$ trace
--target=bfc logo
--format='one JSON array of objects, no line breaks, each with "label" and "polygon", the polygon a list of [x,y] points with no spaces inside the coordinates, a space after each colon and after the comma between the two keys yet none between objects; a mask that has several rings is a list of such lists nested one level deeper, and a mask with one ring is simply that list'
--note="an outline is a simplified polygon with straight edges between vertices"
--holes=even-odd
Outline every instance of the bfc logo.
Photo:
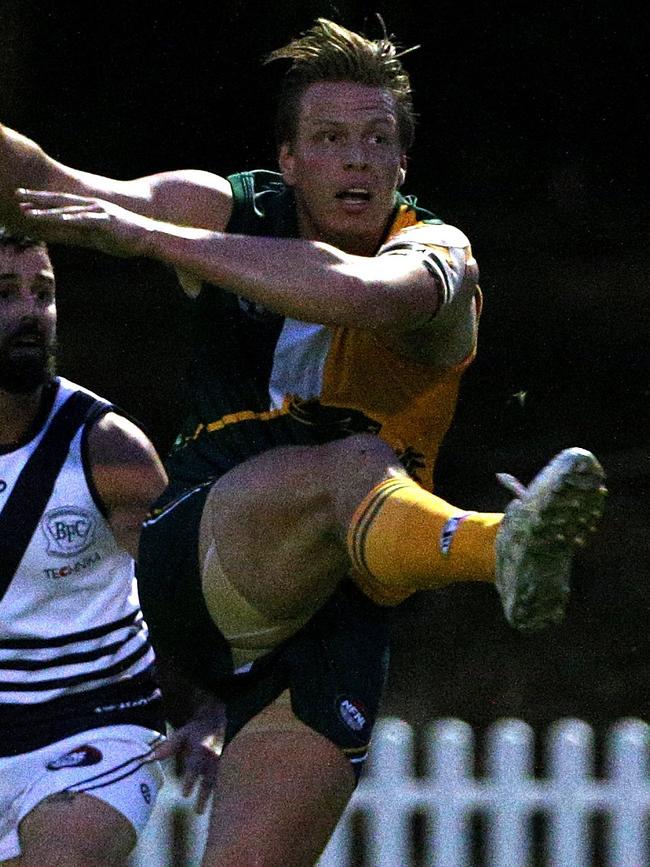
[{"label": "bfc logo", "polygon": [[49,555],[64,557],[81,553],[89,547],[95,538],[96,520],[92,514],[82,509],[73,507],[63,507],[50,511],[44,515],[41,525],[47,541],[47,551]]}]

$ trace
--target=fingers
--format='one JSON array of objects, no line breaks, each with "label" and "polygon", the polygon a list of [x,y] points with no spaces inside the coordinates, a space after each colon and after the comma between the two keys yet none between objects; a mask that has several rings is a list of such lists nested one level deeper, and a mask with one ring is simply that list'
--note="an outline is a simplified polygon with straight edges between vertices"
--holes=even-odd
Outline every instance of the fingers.
[{"label": "fingers", "polygon": [[20,211],[26,218],[44,222],[56,223],[61,221],[72,222],[106,220],[110,218],[102,206],[96,199],[71,194],[47,191],[38,191],[21,188],[16,191],[15,197]]},{"label": "fingers", "polygon": [[163,761],[171,757],[174,753],[177,745],[174,742],[174,737],[173,735],[156,746],[152,753],[152,760]]},{"label": "fingers", "polygon": [[63,207],[69,205],[88,205],[95,204],[97,200],[93,198],[65,193],[46,190],[35,190],[23,188],[18,188],[15,193],[16,199],[19,203],[24,202],[33,202],[37,203],[42,207]]},{"label": "fingers", "polygon": [[168,759],[174,758],[176,775],[180,777],[184,773],[185,754],[191,748],[183,729],[179,729],[171,734],[167,739],[156,746],[152,754],[153,758],[159,761],[164,761]]},{"label": "fingers", "polygon": [[182,779],[182,792],[184,797],[189,797],[196,788],[197,792],[194,809],[199,815],[204,811],[211,794],[217,782],[219,757],[213,751],[206,747],[195,747],[185,758],[184,773]]},{"label": "fingers", "polygon": [[54,222],[61,221],[73,222],[93,220],[94,221],[100,220],[105,221],[110,219],[109,215],[102,211],[96,206],[77,206],[57,208],[34,208],[31,204],[25,203],[21,203],[19,207],[24,216],[30,219],[45,221],[49,220]]},{"label": "fingers", "polygon": [[153,758],[162,761],[169,759],[174,759],[174,773],[180,782],[183,797],[190,797],[196,789],[195,813],[201,814],[205,809],[217,781],[220,750],[215,743],[215,738],[211,736],[200,737],[191,725],[174,732],[164,743],[159,744],[152,753]]},{"label": "fingers", "polygon": [[203,778],[200,783],[195,803],[194,810],[197,815],[202,815],[205,811],[216,782],[216,777],[214,781],[210,782]]}]

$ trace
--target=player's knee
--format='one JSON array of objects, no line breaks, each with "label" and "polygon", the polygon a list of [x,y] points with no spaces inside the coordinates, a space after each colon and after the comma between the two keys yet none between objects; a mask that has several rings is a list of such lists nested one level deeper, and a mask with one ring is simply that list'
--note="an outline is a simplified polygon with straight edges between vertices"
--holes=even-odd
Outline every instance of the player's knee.
[{"label": "player's knee", "polygon": [[37,850],[26,852],[16,863],[22,867],[43,867],[47,864],[55,864],[61,867],[127,867],[131,848],[121,853],[115,852],[112,846],[107,847],[111,850],[105,853],[98,848],[90,852],[86,846],[80,848],[64,847],[61,842],[52,843],[44,850]]},{"label": "player's knee", "polygon": [[396,462],[395,453],[384,441],[374,434],[370,433],[357,433],[342,439],[333,441],[329,445],[345,459],[360,463],[368,463],[371,467],[377,463]]},{"label": "player's knee", "polygon": [[333,501],[337,516],[345,528],[362,498],[375,486],[393,474],[401,474],[403,470],[393,449],[375,435],[366,433],[361,433],[327,444],[327,461],[324,465],[324,471],[328,473],[333,495]]},{"label": "player's knee", "polygon": [[121,867],[125,864],[137,840],[136,833],[130,822],[113,808],[92,797],[57,794],[47,798],[24,819],[20,827],[21,844],[23,849],[22,867],[34,867],[49,863],[55,863],[67,867]]}]

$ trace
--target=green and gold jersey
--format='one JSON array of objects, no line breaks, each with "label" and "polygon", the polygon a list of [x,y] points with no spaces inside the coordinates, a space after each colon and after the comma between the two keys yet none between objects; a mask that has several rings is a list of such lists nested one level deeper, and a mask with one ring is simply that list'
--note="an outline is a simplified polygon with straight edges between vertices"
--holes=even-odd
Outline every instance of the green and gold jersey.
[{"label": "green and gold jersey", "polygon": [[[459,364],[443,369],[428,364],[420,344],[428,339],[426,325],[413,334],[414,353],[397,349],[389,338],[367,330],[319,325],[284,317],[213,286],[204,286],[195,302],[195,354],[190,372],[191,404],[188,417],[167,461],[174,493],[217,476],[249,457],[277,445],[318,443],[362,431],[375,432],[393,448],[414,478],[430,489],[436,455],[454,414],[461,375],[474,356],[475,346]],[[480,293],[476,284],[477,271],[466,236],[417,205],[414,199],[398,195],[378,255],[418,254],[437,281],[445,304],[471,281],[476,300],[476,317],[480,311]],[[285,238],[299,237],[293,193],[275,172],[255,171],[230,176],[235,206],[227,230],[234,233]]]}]

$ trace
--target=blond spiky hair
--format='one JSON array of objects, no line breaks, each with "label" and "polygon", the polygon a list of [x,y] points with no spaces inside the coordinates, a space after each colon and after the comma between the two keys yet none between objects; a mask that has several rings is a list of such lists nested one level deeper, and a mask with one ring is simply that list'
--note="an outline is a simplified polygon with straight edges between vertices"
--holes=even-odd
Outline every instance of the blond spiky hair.
[{"label": "blond spiky hair", "polygon": [[272,52],[264,61],[289,60],[291,65],[285,76],[279,97],[276,118],[276,135],[278,143],[293,142],[296,136],[301,96],[311,84],[321,81],[347,81],[386,88],[395,98],[401,144],[405,152],[411,146],[414,136],[415,118],[410,80],[400,58],[410,50],[400,52],[384,30],[384,39],[371,40],[327,19],[319,18],[308,31],[285,46]]}]

